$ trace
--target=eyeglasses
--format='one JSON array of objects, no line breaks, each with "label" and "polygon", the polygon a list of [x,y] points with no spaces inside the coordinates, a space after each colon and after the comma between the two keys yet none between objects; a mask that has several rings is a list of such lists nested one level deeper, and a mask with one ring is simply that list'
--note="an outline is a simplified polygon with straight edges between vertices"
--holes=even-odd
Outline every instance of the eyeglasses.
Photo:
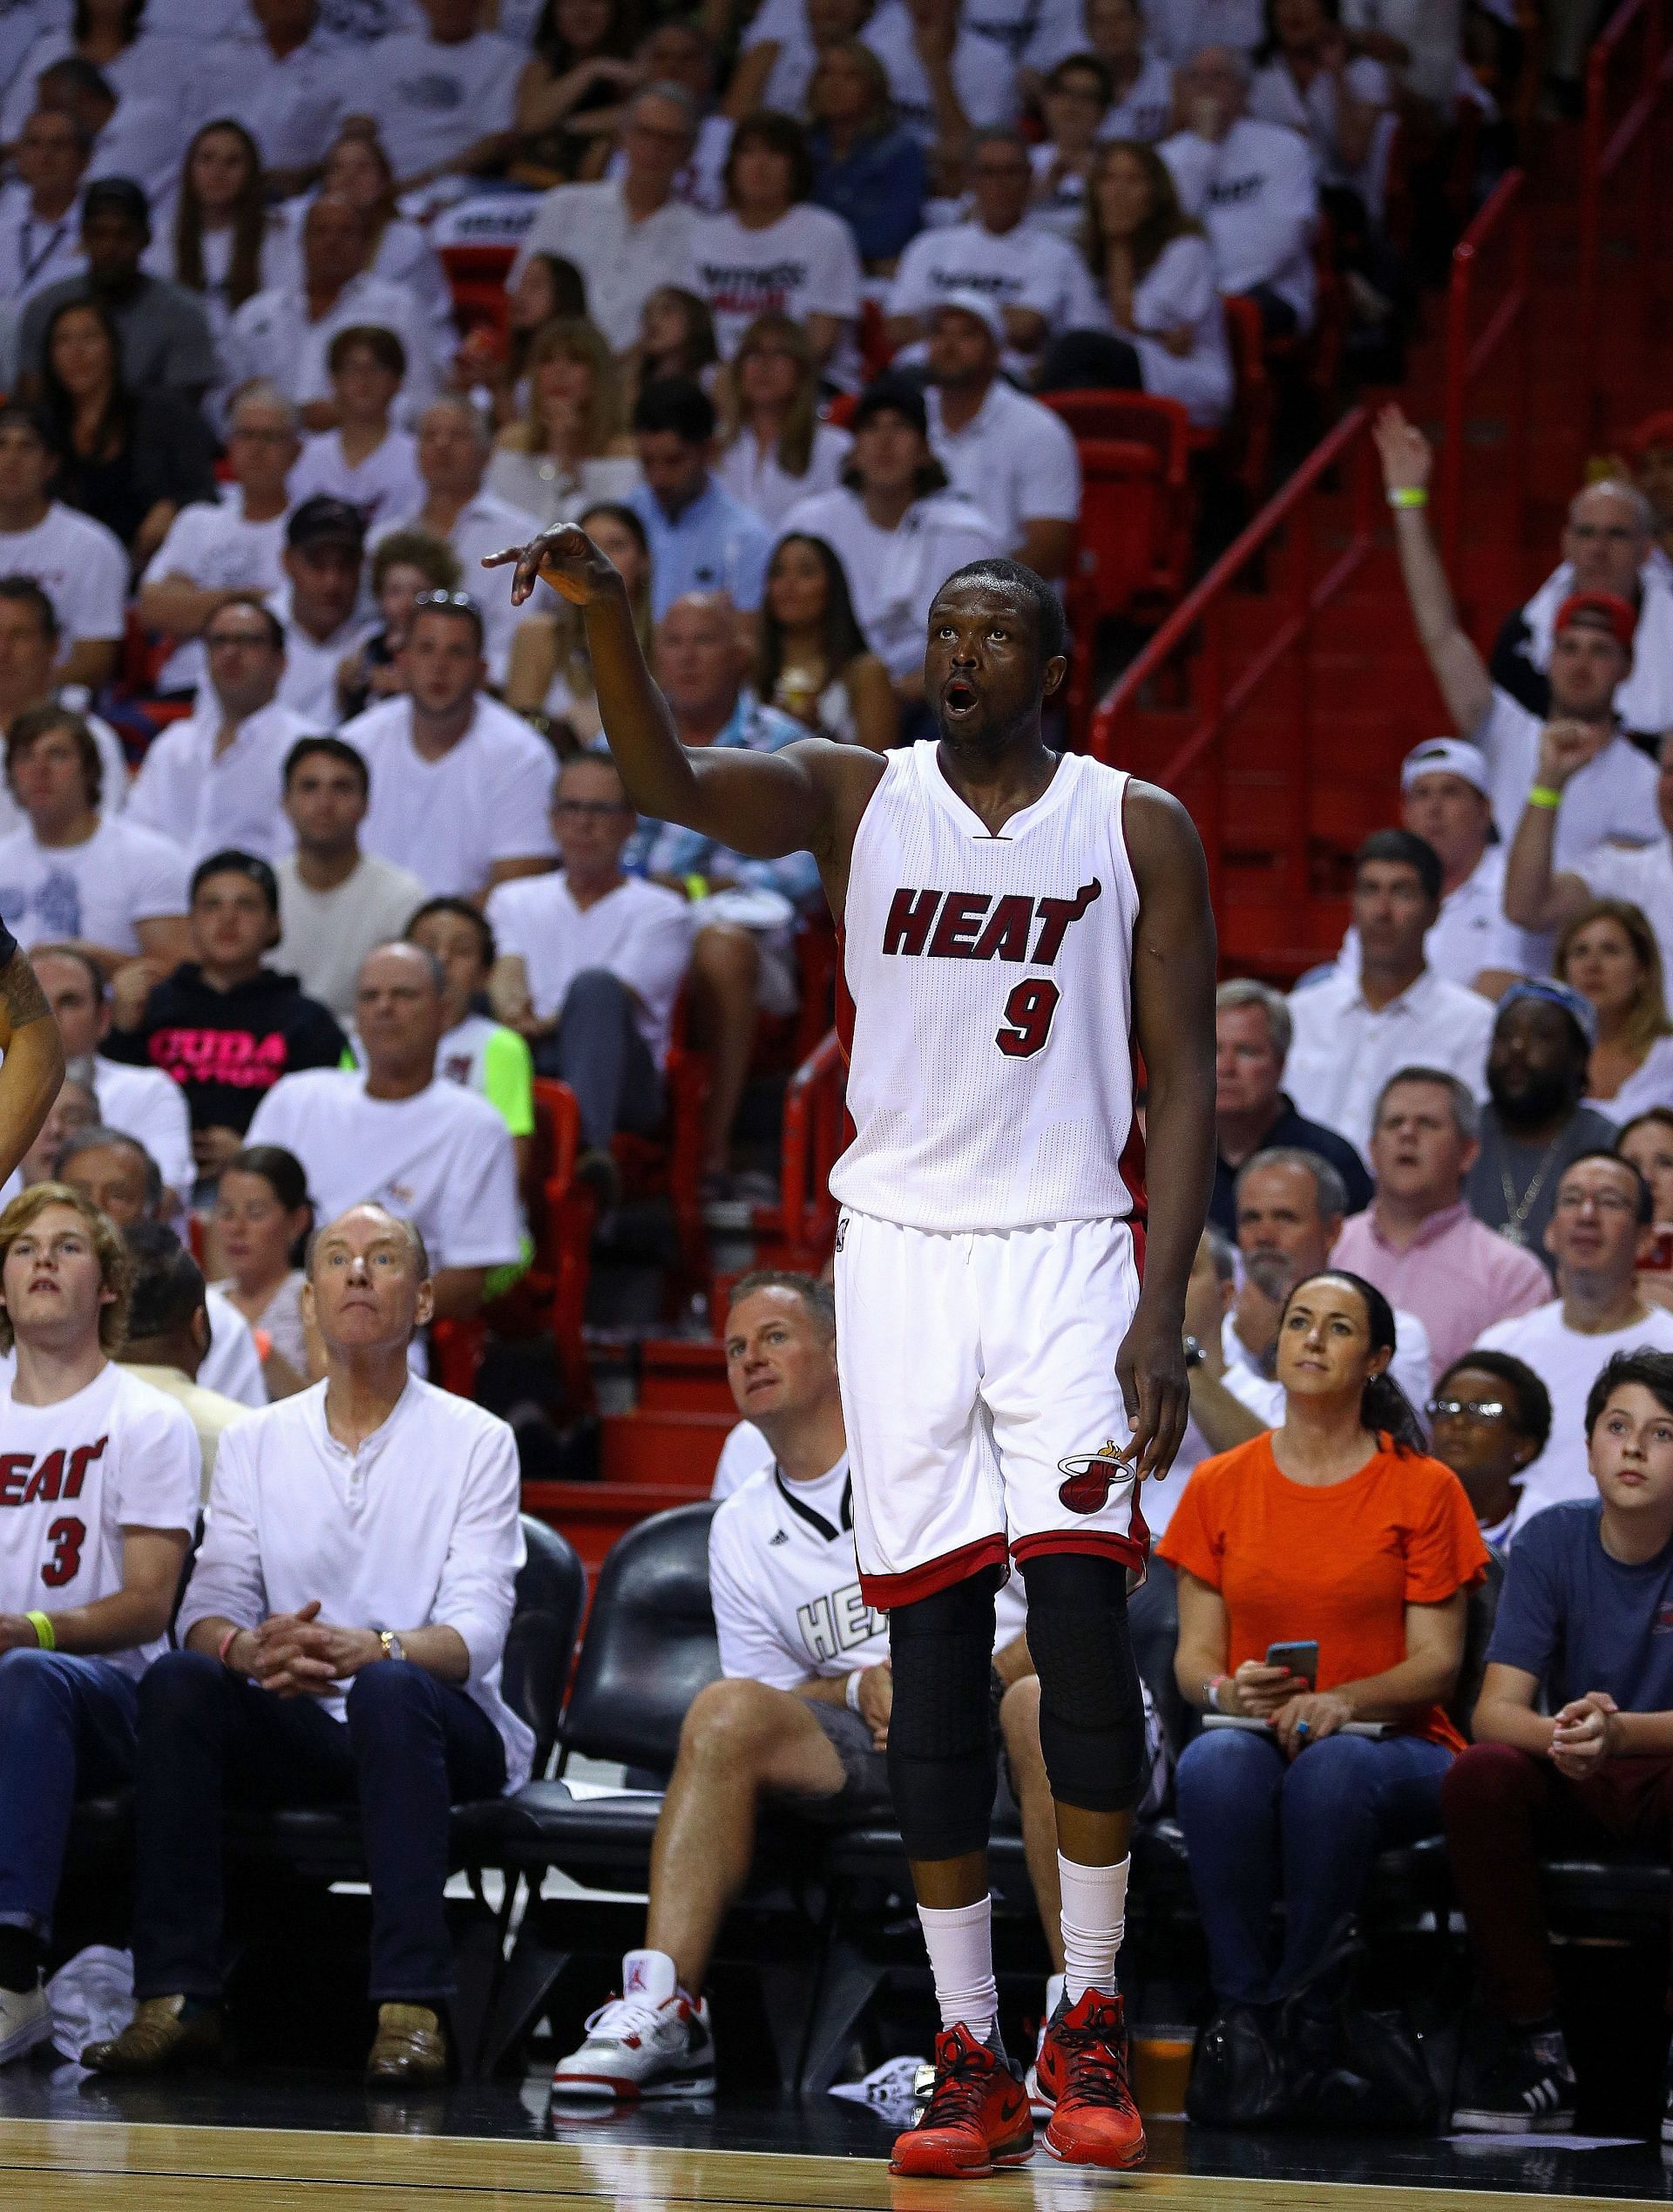
[{"label": "eyeglasses", "polygon": [[583,801],[560,798],[554,802],[553,813],[572,820],[606,820],[633,811],[620,802]]},{"label": "eyeglasses", "polygon": [[264,630],[259,633],[251,628],[239,631],[206,634],[204,640],[205,647],[211,651],[232,648],[262,648],[270,646],[269,634]]},{"label": "eyeglasses", "polygon": [[1509,1409],[1501,1401],[1473,1401],[1452,1398],[1434,1398],[1428,1401],[1426,1412],[1430,1421],[1461,1418],[1481,1422],[1490,1422],[1502,1419]]},{"label": "eyeglasses", "polygon": [[1622,1215],[1638,1212],[1637,1201],[1615,1191],[1579,1191],[1570,1190],[1558,1193],[1554,1211],[1568,1213],[1578,1213],[1589,1204],[1601,1214]]}]

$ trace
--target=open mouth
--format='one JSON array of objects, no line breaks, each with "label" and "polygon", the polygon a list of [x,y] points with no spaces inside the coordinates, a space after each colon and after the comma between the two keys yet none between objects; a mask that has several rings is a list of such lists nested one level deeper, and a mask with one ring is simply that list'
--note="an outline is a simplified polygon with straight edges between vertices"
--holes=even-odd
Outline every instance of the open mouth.
[{"label": "open mouth", "polygon": [[969,715],[979,703],[979,695],[973,685],[965,679],[954,678],[945,686],[942,696],[944,709],[949,716],[956,718]]}]

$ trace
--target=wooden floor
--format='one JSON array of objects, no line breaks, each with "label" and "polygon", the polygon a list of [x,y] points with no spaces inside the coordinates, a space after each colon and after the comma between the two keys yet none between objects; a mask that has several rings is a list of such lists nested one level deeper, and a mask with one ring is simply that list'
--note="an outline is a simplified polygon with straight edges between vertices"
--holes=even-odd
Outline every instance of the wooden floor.
[{"label": "wooden floor", "polygon": [[1591,2212],[1645,2199],[1290,2178],[1145,2171],[1128,2177],[1093,2176],[1054,2167],[1045,2158],[985,2181],[958,2184],[891,2180],[882,2160],[650,2147],[607,2141],[534,2142],[470,2137],[0,2118],[0,2205],[84,2212],[484,2212],[490,2207],[612,2205],[620,2212],[777,2206],[831,2209],[830,2212],[1063,2212],[1123,2197],[1151,2212],[1496,2212],[1537,2204],[1550,2212]]}]

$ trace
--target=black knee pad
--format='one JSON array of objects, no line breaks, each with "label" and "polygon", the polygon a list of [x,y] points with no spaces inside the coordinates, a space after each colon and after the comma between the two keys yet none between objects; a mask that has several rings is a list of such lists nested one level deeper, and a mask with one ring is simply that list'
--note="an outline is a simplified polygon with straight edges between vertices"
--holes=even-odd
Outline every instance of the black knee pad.
[{"label": "black knee pad", "polygon": [[1042,1755],[1055,1800],[1092,1812],[1129,1811],[1140,1801],[1148,1775],[1142,1697],[1127,1615],[1126,1569],[1117,1561],[1090,1553],[1062,1552],[1040,1554],[1021,1563],[1028,1598],[1026,1635],[1040,1684],[1040,1732]]},{"label": "black knee pad", "polygon": [[886,1757],[896,1812],[909,1858],[923,1861],[952,1858],[986,1848],[997,1776],[997,1749],[992,1724],[989,1678],[995,1628],[994,1599],[1001,1571],[994,1566],[926,1598],[892,1609],[889,1615],[893,1693]]}]

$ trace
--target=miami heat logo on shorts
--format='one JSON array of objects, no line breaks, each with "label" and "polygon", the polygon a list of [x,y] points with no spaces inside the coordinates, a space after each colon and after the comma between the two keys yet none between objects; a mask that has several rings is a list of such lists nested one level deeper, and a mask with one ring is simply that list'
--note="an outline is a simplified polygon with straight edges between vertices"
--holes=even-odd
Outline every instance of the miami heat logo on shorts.
[{"label": "miami heat logo on shorts", "polygon": [[1133,1469],[1128,1463],[1126,1453],[1110,1439],[1096,1453],[1071,1455],[1058,1462],[1059,1471],[1067,1477],[1058,1490],[1060,1502],[1071,1510],[1086,1515],[1102,1510],[1113,1488],[1133,1481]]}]

